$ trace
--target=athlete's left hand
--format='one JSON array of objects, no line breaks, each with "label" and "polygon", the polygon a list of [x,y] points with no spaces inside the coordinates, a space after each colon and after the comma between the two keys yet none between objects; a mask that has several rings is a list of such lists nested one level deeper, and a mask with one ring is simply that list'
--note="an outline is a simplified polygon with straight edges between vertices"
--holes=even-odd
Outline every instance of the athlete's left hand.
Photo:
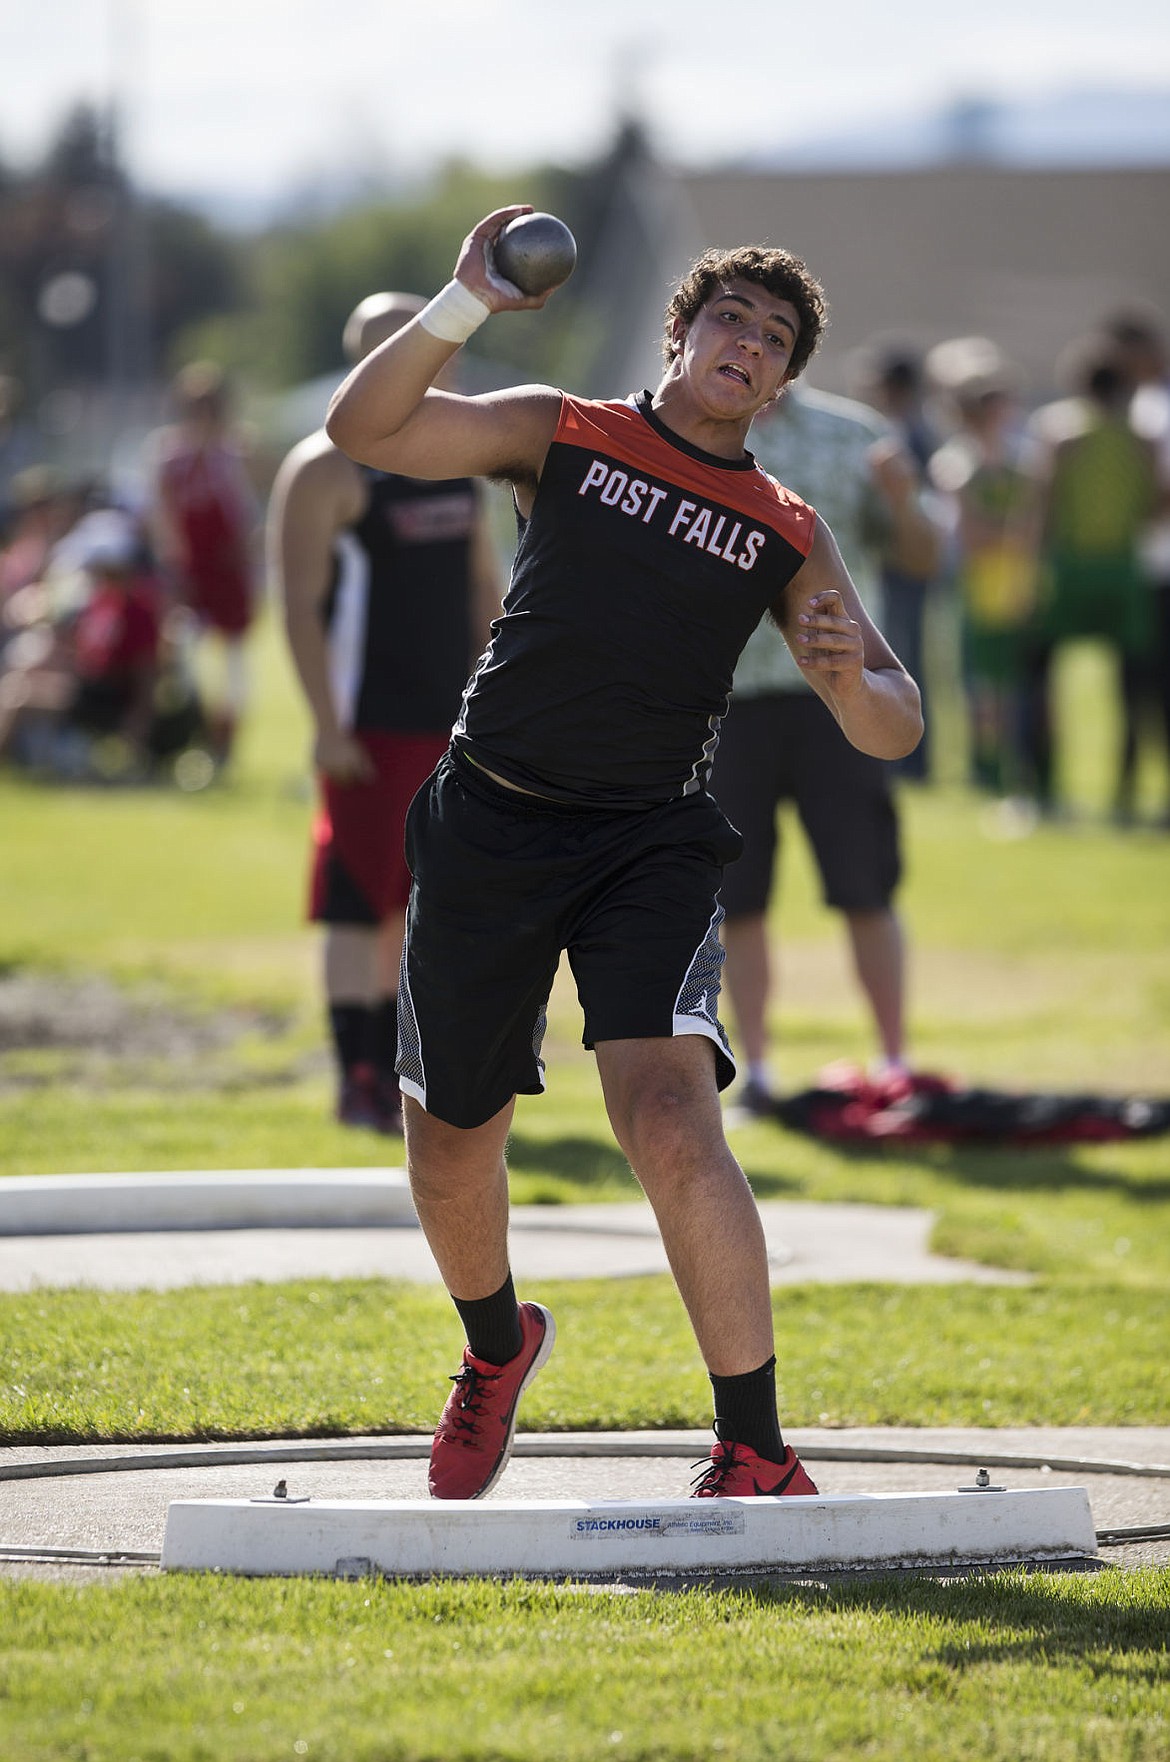
[{"label": "athlete's left hand", "polygon": [[860,685],[864,671],[864,639],[861,626],[848,615],[841,594],[834,588],[813,595],[797,618],[797,662],[805,671],[818,673],[834,695],[848,695]]}]

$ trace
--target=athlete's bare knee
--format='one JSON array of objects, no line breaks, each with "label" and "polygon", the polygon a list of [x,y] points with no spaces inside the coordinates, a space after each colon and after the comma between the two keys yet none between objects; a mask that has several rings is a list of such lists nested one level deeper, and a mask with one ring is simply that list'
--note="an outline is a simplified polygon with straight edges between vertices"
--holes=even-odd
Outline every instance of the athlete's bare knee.
[{"label": "athlete's bare knee", "polygon": [[684,1148],[721,1130],[713,1063],[706,1047],[695,1042],[669,1041],[598,1045],[598,1059],[609,1116],[619,1142],[636,1167],[649,1156],[677,1156]]},{"label": "athlete's bare knee", "polygon": [[615,1130],[636,1169],[666,1161],[678,1169],[692,1162],[698,1150],[700,1162],[705,1160],[702,1149],[709,1137],[709,1111],[703,1098],[687,1085],[665,1078],[639,1087],[625,1098],[620,1119],[615,1120]]},{"label": "athlete's bare knee", "polygon": [[499,1116],[479,1126],[467,1129],[456,1127],[427,1112],[413,1097],[405,1096],[403,1109],[408,1172],[416,1198],[425,1190],[440,1196],[463,1184],[496,1175],[500,1169],[508,1121]]},{"label": "athlete's bare knee", "polygon": [[664,1080],[641,1084],[630,1099],[629,1111],[631,1121],[636,1130],[673,1131],[694,1109],[694,1097],[685,1083],[665,1077]]}]

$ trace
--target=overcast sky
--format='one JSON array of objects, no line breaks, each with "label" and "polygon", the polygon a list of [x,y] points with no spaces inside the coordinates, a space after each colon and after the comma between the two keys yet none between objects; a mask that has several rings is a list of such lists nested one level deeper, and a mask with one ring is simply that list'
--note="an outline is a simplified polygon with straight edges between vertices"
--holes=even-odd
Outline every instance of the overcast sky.
[{"label": "overcast sky", "polygon": [[790,9],[772,0],[441,0],[408,9],[397,0],[7,0],[0,29],[0,155],[23,160],[40,151],[70,101],[122,93],[132,169],[152,188],[184,193],[219,190],[267,200],[329,174],[415,172],[455,152],[503,169],[542,159],[579,163],[605,142],[622,103],[644,116],[660,153],[691,164],[709,163],[976,93],[993,97],[1044,93],[1070,86],[1170,87],[1170,9],[1163,0],[981,0],[958,9],[951,0],[829,0]]}]

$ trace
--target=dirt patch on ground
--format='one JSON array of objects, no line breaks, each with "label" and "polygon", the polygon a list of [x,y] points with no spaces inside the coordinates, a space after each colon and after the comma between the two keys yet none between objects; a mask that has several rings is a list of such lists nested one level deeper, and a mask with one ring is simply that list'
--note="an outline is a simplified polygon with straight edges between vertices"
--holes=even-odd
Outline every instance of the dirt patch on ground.
[{"label": "dirt patch on ground", "polygon": [[0,1089],[61,1080],[107,1082],[117,1074],[124,1077],[138,1070],[154,1079],[164,1072],[173,1081],[221,1082],[223,1065],[244,1040],[277,1040],[289,1031],[290,1021],[271,1011],[199,1007],[179,1001],[161,985],[120,986],[101,976],[68,976],[18,972],[0,977]]}]

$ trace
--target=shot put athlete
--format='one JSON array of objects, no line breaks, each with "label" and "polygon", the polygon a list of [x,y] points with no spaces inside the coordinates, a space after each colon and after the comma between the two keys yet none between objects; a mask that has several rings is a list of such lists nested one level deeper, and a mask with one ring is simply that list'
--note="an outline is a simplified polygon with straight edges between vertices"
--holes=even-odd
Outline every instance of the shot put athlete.
[{"label": "shot put athlete", "polygon": [[411,1184],[421,1224],[466,1330],[468,1346],[433,1441],[429,1487],[436,1498],[479,1498],[495,1484],[509,1456],[520,1395],[551,1355],[554,1320],[538,1302],[517,1302],[509,1269],[505,1143],[517,1094],[541,1091],[544,1009],[562,950],[568,952],[613,1131],[650,1200],[713,1387],[716,1441],[695,1496],[811,1494],[817,1491],[778,1427],[768,1264],[756,1201],[724,1138],[718,1096],[735,1069],[718,1013],[720,877],[742,843],[705,788],[737,656],[761,617],[775,618],[809,679],[855,746],[889,759],[913,750],[922,728],[917,689],[862,609],[829,531],[812,510],[759,469],[744,446],[752,420],[809,361],[824,323],[823,292],[798,258],[762,245],[702,256],[667,305],[664,373],[656,392],[594,403],[539,385],[467,398],[432,389],[456,349],[492,315],[542,306],[548,294],[526,297],[492,270],[489,246],[520,206],[489,214],[465,239],[452,283],[353,371],[335,396],[326,427],[336,446],[365,465],[419,477],[490,476],[512,484],[520,544],[502,614],[468,685],[448,751],[411,806],[405,835],[413,879],[400,991],[399,1063]]}]

